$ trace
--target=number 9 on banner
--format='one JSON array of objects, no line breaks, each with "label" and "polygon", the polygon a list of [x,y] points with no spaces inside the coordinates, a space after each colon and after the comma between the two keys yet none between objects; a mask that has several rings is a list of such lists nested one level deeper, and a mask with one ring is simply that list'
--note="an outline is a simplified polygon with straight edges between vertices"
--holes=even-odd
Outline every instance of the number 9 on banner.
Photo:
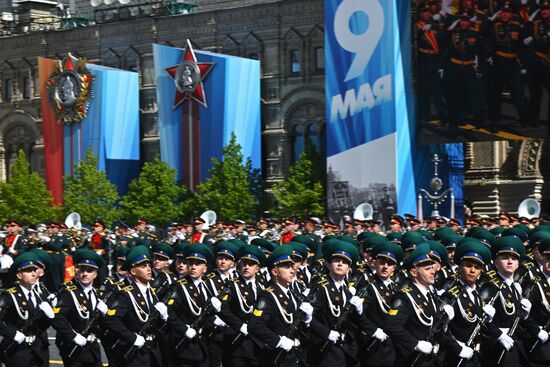
[{"label": "number 9 on banner", "polygon": [[[372,56],[382,36],[384,29],[384,11],[382,6],[378,0],[343,0],[336,11],[334,21],[334,33],[337,41],[343,49],[355,55],[346,76],[345,81],[349,81],[362,75]],[[363,32],[359,34],[355,33],[351,28],[351,20],[355,13],[364,13],[368,18],[368,28]]]}]

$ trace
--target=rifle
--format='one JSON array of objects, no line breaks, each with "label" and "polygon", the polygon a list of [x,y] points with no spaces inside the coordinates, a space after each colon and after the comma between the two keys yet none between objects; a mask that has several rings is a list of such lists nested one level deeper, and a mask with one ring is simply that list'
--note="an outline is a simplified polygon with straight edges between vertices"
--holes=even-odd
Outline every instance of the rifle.
[{"label": "rifle", "polygon": [[[90,318],[88,322],[82,332],[80,333],[83,337],[88,338],[95,330],[103,314],[97,309],[97,303],[96,308]],[[106,304],[110,302],[110,298],[114,295],[114,287],[110,287],[111,289],[107,292],[105,292],[104,299]],[[75,344],[69,353],[68,358],[70,359],[79,347],[80,346]],[[104,283],[100,289],[99,293],[103,293]]]},{"label": "rifle", "polygon": [[[538,337],[532,346],[529,351],[529,353],[533,352],[540,342],[540,338],[539,340]],[[548,320],[544,326],[542,330],[548,331],[548,330],[550,327],[550,320]]]},{"label": "rifle", "polygon": [[[439,316],[436,322],[432,327],[425,340],[432,343],[438,333],[439,334],[441,330],[446,323],[447,316],[445,314],[442,308],[440,308]],[[456,301],[461,290],[455,283],[458,281],[455,279],[447,291],[452,297],[451,301],[448,304],[452,307]],[[425,353],[417,352],[415,357],[411,365],[413,367],[417,365],[422,358],[426,356]]]},{"label": "rifle", "polygon": [[[366,295],[368,290],[368,286],[371,282],[367,274],[363,271],[366,269],[361,269],[358,271],[359,279],[355,281],[356,277],[352,278],[350,285],[355,285],[357,292],[359,298],[364,298]],[[348,302],[344,308],[340,316],[334,326],[334,330],[340,333],[342,332],[342,328],[346,322],[353,312],[351,303]],[[328,340],[321,346],[320,353],[324,353],[332,341]],[[358,290],[360,285],[362,281],[367,282],[365,286],[361,288],[361,291]]]},{"label": "rifle", "polygon": [[[203,311],[193,322],[189,327],[195,330],[199,330],[206,321],[207,317],[210,317],[214,308],[211,301],[209,300]],[[185,349],[191,341],[193,339],[190,339],[185,336],[183,336],[178,342],[175,347],[176,351],[182,348]],[[219,293],[219,299],[226,295],[229,290],[229,286],[230,282],[228,280],[222,287]]]},{"label": "rifle", "polygon": [[[290,339],[295,339],[299,331],[301,331],[300,325],[304,320],[305,312],[300,312],[297,317],[294,318],[294,322],[290,326],[288,335]],[[318,283],[316,287],[310,291],[310,293],[303,299],[302,303],[306,302],[311,304],[316,299],[319,289],[321,289],[320,285],[327,284],[323,281]],[[287,352],[282,349],[276,355],[272,365],[275,367],[281,366],[280,365],[283,354]],[[289,288],[289,292],[293,292],[290,290]]]}]

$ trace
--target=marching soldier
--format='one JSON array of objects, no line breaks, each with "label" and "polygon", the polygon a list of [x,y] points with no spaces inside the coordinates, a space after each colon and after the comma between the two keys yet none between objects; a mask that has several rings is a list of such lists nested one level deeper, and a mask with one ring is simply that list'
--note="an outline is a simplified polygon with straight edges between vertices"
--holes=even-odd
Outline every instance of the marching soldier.
[{"label": "marching soldier", "polygon": [[532,306],[530,301],[522,297],[522,286],[514,280],[514,275],[519,267],[520,258],[525,255],[525,248],[522,242],[517,237],[507,236],[498,238],[491,247],[494,266],[501,281],[501,287],[491,286],[485,294],[491,298],[496,296],[494,306],[496,311],[492,321],[488,326],[488,334],[489,338],[481,343],[481,355],[485,366],[515,366],[528,364],[527,358],[523,344],[516,333],[519,320],[528,318]]},{"label": "marching soldier", "polygon": [[54,311],[56,316],[52,323],[56,331],[56,344],[60,351],[64,366],[73,367],[102,367],[100,347],[95,334],[97,325],[90,330],[86,330],[89,326],[91,320],[98,319],[108,311],[108,307],[99,297],[98,293],[93,284],[98,275],[99,269],[105,265],[101,256],[91,250],[77,250],[73,256],[76,268],[75,282],[68,284],[65,291],[61,293]]},{"label": "marching soldier", "polygon": [[185,278],[188,272],[187,261],[185,255],[186,247],[190,244],[186,242],[180,242],[173,246],[175,255],[174,268],[174,273],[176,280]]},{"label": "marching soldier", "polygon": [[[365,320],[363,316],[363,300],[355,294],[356,288],[351,291],[345,279],[359,258],[359,252],[356,246],[347,242],[338,240],[331,240],[325,249],[325,258],[329,273],[327,280],[319,282],[319,290],[312,291],[319,295],[315,298],[313,316],[310,326],[308,349],[308,359],[313,366],[358,366],[357,354],[358,350],[357,336],[365,326]],[[349,314],[343,311],[348,309],[354,310]]]},{"label": "marching soldier", "polygon": [[411,287],[402,289],[396,295],[393,301],[392,306],[388,313],[385,330],[395,344],[397,353],[397,364],[402,365],[411,365],[414,361],[416,366],[436,366],[434,340],[427,340],[430,334],[436,334],[440,331],[431,329],[441,324],[440,317],[446,317],[449,321],[454,317],[453,308],[444,304],[445,316],[438,312],[439,307],[430,289],[435,280],[435,271],[432,260],[429,255],[430,249],[429,244],[424,243],[417,246],[405,260],[403,266],[408,270],[409,276],[412,281]]},{"label": "marching soldier", "polygon": [[391,242],[386,242],[375,245],[371,252],[374,262],[374,273],[371,277],[372,281],[368,286],[368,292],[365,298],[364,307],[366,318],[365,338],[367,347],[359,349],[360,355],[360,361],[362,366],[394,366],[396,357],[394,344],[389,338],[384,328],[396,289],[391,278],[396,269],[397,265],[401,263],[404,253],[400,246]]},{"label": "marching soldier", "polygon": [[527,37],[523,39],[523,43],[530,48],[529,60],[528,77],[530,95],[529,102],[529,115],[528,122],[532,125],[537,125],[540,115],[542,97],[544,88],[550,94],[550,2],[546,0],[540,4],[540,11],[538,16],[531,22],[527,26]]},{"label": "marching soldier", "polygon": [[4,248],[3,252],[13,257],[17,256],[26,250],[26,241],[25,237],[21,233],[21,223],[16,219],[11,219],[6,222],[6,229],[7,235],[4,241]]},{"label": "marching soldier", "polygon": [[50,241],[44,243],[43,248],[50,256],[52,260],[52,266],[50,270],[46,275],[46,285],[49,290],[52,291],[59,289],[65,278],[65,256],[64,251],[67,251],[70,247],[70,241],[64,234],[60,232],[60,225],[57,223],[51,222],[48,227]]},{"label": "marching soldier", "polygon": [[313,307],[308,303],[300,304],[296,295],[294,295],[290,287],[296,275],[294,268],[294,262],[291,257],[293,250],[292,246],[283,245],[275,249],[269,256],[266,263],[271,275],[271,280],[268,287],[260,294],[248,323],[248,331],[251,337],[266,345],[260,357],[260,365],[273,365],[275,361],[282,366],[307,366],[303,347],[298,336],[298,330],[307,329],[312,319]]},{"label": "marching soldier", "polygon": [[205,367],[209,365],[208,358],[208,350],[206,344],[206,335],[203,335],[203,329],[211,325],[213,314],[221,311],[221,301],[217,298],[212,296],[204,284],[204,276],[208,269],[208,264],[213,264],[214,260],[213,254],[209,247],[198,243],[194,243],[187,246],[184,254],[187,264],[188,272],[186,277],[177,281],[178,285],[175,292],[168,302],[169,322],[172,331],[171,335],[173,348],[173,365],[180,367],[194,366],[199,367]]},{"label": "marching soldier", "polygon": [[[112,270],[112,275],[107,277],[105,280],[105,283],[116,286],[120,286],[125,282],[127,278],[128,272],[127,270],[123,270],[123,266],[127,255],[131,249],[127,247],[122,247],[114,251],[115,265]],[[129,284],[124,284],[125,285],[130,285]]]},{"label": "marching soldier", "polygon": [[49,345],[46,331],[50,324],[50,320],[54,318],[53,308],[46,302],[40,300],[32,289],[37,280],[38,256],[32,252],[27,252],[17,257],[9,270],[14,273],[18,282],[15,286],[5,291],[0,297],[0,334],[3,338],[0,347],[3,362],[9,367],[47,367],[49,363]]},{"label": "marching soldier", "polygon": [[150,248],[153,242],[153,236],[147,231],[147,227],[148,223],[146,220],[142,219],[138,219],[135,228],[136,231],[134,245],[137,246],[142,245],[147,247]]},{"label": "marching soldier", "polygon": [[168,317],[166,306],[159,301],[149,285],[152,278],[151,259],[149,250],[146,246],[140,245],[131,249],[126,258],[123,268],[129,272],[128,276],[131,283],[120,292],[108,311],[105,318],[104,323],[110,332],[119,340],[113,352],[116,357],[115,362],[117,366],[141,367],[162,367],[163,363],[159,347],[156,338],[156,329],[160,328]]},{"label": "marching soldier", "polygon": [[135,239],[128,234],[129,229],[128,225],[122,222],[119,222],[115,233],[115,249],[117,249],[122,247],[126,247],[131,248],[135,246]]},{"label": "marching soldier", "polygon": [[153,274],[153,278],[151,282],[151,287],[156,294],[159,300],[163,300],[168,292],[170,287],[175,280],[175,276],[169,269],[170,260],[173,258],[174,252],[173,248],[168,244],[160,242],[154,242],[151,249],[153,256],[153,266],[152,270]]},{"label": "marching soldier", "polygon": [[308,283],[305,283],[308,281],[306,273],[301,269],[306,265],[308,254],[308,250],[307,246],[302,243],[296,242],[290,242],[286,244],[291,245],[293,249],[291,257],[294,262],[294,266],[295,276],[291,286],[295,296],[302,298],[305,290],[308,288]]},{"label": "marching soldier", "polygon": [[448,326],[448,337],[443,340],[444,345],[441,360],[455,367],[461,360],[462,366],[480,366],[478,355],[473,351],[477,348],[475,342],[469,342],[478,324],[494,315],[494,308],[491,304],[484,305],[480,295],[477,283],[485,265],[490,264],[491,254],[488,248],[475,239],[469,239],[461,244],[455,252],[455,261],[458,265],[458,286],[447,290],[447,293],[458,292],[458,294],[450,295],[445,294],[442,298],[456,299],[453,305],[455,316]]},{"label": "marching soldier", "polygon": [[259,275],[260,266],[264,263],[266,257],[263,251],[257,247],[252,245],[246,245],[239,249],[239,277],[230,282],[228,294],[222,298],[222,308],[219,316],[231,329],[232,332],[227,333],[224,343],[223,353],[223,366],[230,367],[259,366],[259,361],[261,353],[260,346],[249,337],[248,323],[255,305],[258,295],[264,288],[257,278]]}]

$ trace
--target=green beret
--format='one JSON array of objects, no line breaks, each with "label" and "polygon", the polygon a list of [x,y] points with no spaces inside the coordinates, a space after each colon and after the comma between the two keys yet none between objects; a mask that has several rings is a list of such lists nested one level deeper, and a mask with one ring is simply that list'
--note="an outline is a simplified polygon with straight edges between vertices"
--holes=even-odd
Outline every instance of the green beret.
[{"label": "green beret", "polygon": [[526,233],[528,236],[531,232],[531,230],[529,226],[525,224],[521,223],[514,226],[514,228],[516,228],[520,229]]},{"label": "green beret", "polygon": [[310,250],[314,251],[315,249],[315,242],[313,238],[306,235],[301,234],[301,235],[294,236],[291,240],[291,242],[301,243],[307,246]]},{"label": "green beret", "polygon": [[131,268],[144,262],[148,262],[152,263],[152,259],[148,247],[144,245],[138,245],[130,250],[127,255],[124,263],[121,268],[123,270],[130,270]]},{"label": "green beret", "polygon": [[491,248],[493,259],[502,254],[511,254],[515,255],[520,258],[525,255],[525,247],[521,240],[517,237],[513,236],[508,236],[504,237],[501,237],[496,240]]},{"label": "green beret", "polygon": [[416,231],[408,231],[402,236],[402,240],[401,240],[404,251],[408,251],[413,250],[418,245],[424,242],[425,242],[425,240],[423,236],[420,232]]},{"label": "green beret", "polygon": [[115,258],[118,259],[122,260],[126,259],[128,253],[130,252],[131,248],[124,246],[123,247],[119,247],[116,251],[115,249]]},{"label": "green beret", "polygon": [[432,240],[433,238],[433,234],[429,231],[425,229],[419,229],[418,232],[423,236],[424,240]]},{"label": "green beret", "polygon": [[550,231],[543,230],[539,230],[539,231],[532,232],[529,237],[529,244],[531,248],[533,248],[539,245],[544,240],[548,238],[550,238]]},{"label": "green beret", "polygon": [[290,263],[291,264],[295,264],[291,257],[293,250],[293,245],[284,244],[284,245],[278,247],[274,249],[272,253],[270,254],[266,260],[266,266],[270,269],[281,265]]},{"label": "green beret", "polygon": [[92,268],[99,269],[104,266],[104,262],[103,258],[94,251],[83,249],[81,250],[77,250],[73,255],[73,260],[75,267],[83,266],[87,266]]},{"label": "green beret", "polygon": [[250,243],[255,246],[259,248],[263,251],[269,253],[273,251],[278,246],[277,244],[267,240],[263,238],[254,238]]},{"label": "green beret", "polygon": [[416,247],[409,255],[405,260],[403,264],[404,268],[409,270],[414,267],[423,266],[433,264],[433,260],[429,257],[430,249],[430,244],[424,242],[417,245]]},{"label": "green beret", "polygon": [[444,245],[437,241],[433,240],[430,240],[426,242],[429,244],[430,248],[430,254],[429,254],[432,259],[444,265],[448,265],[448,251]]},{"label": "green beret", "polygon": [[454,255],[454,261],[457,265],[462,260],[468,259],[478,263],[482,265],[486,264],[490,264],[491,258],[491,253],[488,247],[486,246],[480,241],[474,238],[468,238],[458,246]]},{"label": "green beret", "polygon": [[513,228],[507,228],[501,233],[501,237],[510,236],[515,236],[519,238],[522,242],[524,242],[528,240],[528,233],[521,229],[516,227],[511,227]]},{"label": "green beret", "polygon": [[370,255],[374,258],[379,257],[383,257],[387,259],[391,260],[397,264],[401,262],[404,256],[404,253],[402,249],[398,244],[388,241],[387,242],[378,244],[372,250]]},{"label": "green beret", "polygon": [[[238,259],[239,250],[239,246],[238,246],[232,242],[226,241],[221,241],[216,244],[215,249],[215,256],[221,255],[226,256],[233,260],[233,261],[237,261]],[[242,248],[248,245],[246,245],[245,243],[245,245],[240,248]]]},{"label": "green beret", "polygon": [[185,252],[187,248],[187,247],[192,243],[184,241],[186,242],[179,242],[175,244],[173,248],[174,250],[174,254],[177,256],[181,257],[185,256]]},{"label": "green beret", "polygon": [[37,248],[32,248],[34,249],[29,250],[29,252],[33,252],[37,254],[38,258],[38,261],[42,267],[46,269],[50,269],[52,264],[52,261],[50,255],[45,251],[41,249]]},{"label": "green beret", "polygon": [[266,256],[264,252],[258,247],[253,245],[244,245],[246,246],[240,248],[238,254],[240,259],[243,260],[247,260],[255,262],[260,266],[265,262]]},{"label": "green beret", "polygon": [[191,259],[200,261],[204,262],[208,265],[212,265],[214,262],[214,256],[212,251],[209,246],[199,243],[193,243],[186,246],[184,256],[187,260]]},{"label": "green beret", "polygon": [[330,242],[324,253],[324,257],[327,262],[330,262],[332,258],[337,257],[343,258],[347,260],[351,265],[355,265],[358,260],[360,255],[358,250],[355,245],[345,241],[341,240],[335,240]]},{"label": "green beret", "polygon": [[308,258],[309,252],[308,248],[305,244],[297,242],[290,242],[286,244],[292,246],[293,251],[292,252],[292,256],[295,256],[300,257],[302,262]]},{"label": "green beret", "polygon": [[37,253],[28,251],[23,253],[15,258],[13,263],[10,268],[10,272],[16,273],[25,269],[38,268],[40,265],[40,261],[39,257]]},{"label": "green beret", "polygon": [[173,248],[169,245],[165,243],[161,242],[157,242],[152,245],[152,255],[154,256],[158,256],[163,257],[169,260],[169,259],[173,258],[174,254],[174,252]]}]

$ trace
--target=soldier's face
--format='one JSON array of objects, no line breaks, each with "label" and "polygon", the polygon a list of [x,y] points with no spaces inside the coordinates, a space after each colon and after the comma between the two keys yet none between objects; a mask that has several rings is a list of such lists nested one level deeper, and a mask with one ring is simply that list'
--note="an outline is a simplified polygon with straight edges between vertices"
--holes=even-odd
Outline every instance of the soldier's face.
[{"label": "soldier's face", "polygon": [[83,286],[87,287],[91,285],[97,276],[97,269],[87,266],[80,266],[76,268],[76,274],[77,279]]},{"label": "soldier's face", "polygon": [[192,259],[188,260],[188,274],[191,278],[196,279],[200,279],[207,269],[207,265],[204,262]]},{"label": "soldier's face", "polygon": [[550,276],[550,254],[548,254],[543,257],[542,265],[543,263],[543,272],[548,276]]},{"label": "soldier's face", "polygon": [[240,265],[241,275],[247,280],[254,278],[260,269],[258,264],[255,262],[248,260],[241,260]]},{"label": "soldier's face", "polygon": [[146,262],[139,264],[131,268],[130,273],[134,279],[139,281],[140,283],[147,284],[152,278],[152,274],[151,263],[149,262]]},{"label": "soldier's face", "polygon": [[500,273],[507,277],[513,276],[513,275],[519,266],[519,257],[509,254],[504,254],[502,255],[498,255],[494,262],[495,265]]},{"label": "soldier's face", "polygon": [[26,287],[28,287],[36,284],[38,277],[36,272],[37,268],[38,267],[31,267],[18,272],[16,276],[21,284]]},{"label": "soldier's face", "polygon": [[128,273],[128,271],[124,270],[122,270],[122,265],[124,264],[124,260],[117,260],[116,271],[117,274],[121,277],[126,277]]},{"label": "soldier's face", "polygon": [[329,273],[330,271],[331,276],[339,280],[344,278],[345,276],[349,271],[350,267],[350,263],[346,260],[342,258],[336,257],[332,259],[331,258],[331,262],[328,265]]},{"label": "soldier's face", "polygon": [[386,258],[382,257],[377,257],[376,259],[375,266],[375,270],[377,274],[382,280],[386,280],[390,278],[396,267],[396,263]]},{"label": "soldier's face", "polygon": [[448,263],[450,264],[454,264],[454,259],[455,249],[453,248],[447,248],[448,252]]},{"label": "soldier's face", "polygon": [[38,267],[36,271],[37,275],[38,279],[39,278],[43,277],[45,273],[44,268]]},{"label": "soldier's face", "polygon": [[434,284],[435,280],[435,270],[432,263],[430,265],[415,267],[410,270],[410,274],[413,279],[417,282],[426,287]]},{"label": "soldier's face", "polygon": [[433,265],[435,272],[436,273],[440,270],[442,266],[440,262],[436,261],[435,261]]},{"label": "soldier's face", "polygon": [[533,249],[532,247],[532,253],[534,258],[539,264],[543,264],[544,262],[544,258],[540,252],[538,247],[534,247]]},{"label": "soldier's face", "polygon": [[176,270],[179,275],[184,276],[188,273],[188,267],[186,262],[184,258],[180,257],[177,257],[176,262]]},{"label": "soldier's face", "polygon": [[223,255],[218,255],[216,258],[216,265],[219,271],[224,272],[225,272],[235,267],[235,261],[233,260],[227,256]]},{"label": "soldier's face", "polygon": [[272,277],[276,278],[277,282],[284,286],[288,286],[295,279],[296,273],[293,267],[293,264],[289,263],[285,263],[272,269],[271,272]]},{"label": "soldier's face", "polygon": [[8,233],[18,233],[20,231],[21,227],[19,225],[15,224],[8,224],[6,227]]},{"label": "soldier's face", "polygon": [[549,8],[546,8],[542,9],[540,13],[542,18],[547,19],[550,17],[550,10]]},{"label": "soldier's face", "polygon": [[141,223],[136,226],[136,230],[141,232],[144,231],[145,231],[146,227],[147,226],[143,223]]},{"label": "soldier's face", "polygon": [[458,272],[461,280],[462,280],[467,284],[472,287],[479,278],[482,271],[482,267],[477,263],[473,261],[469,260],[462,260],[458,268]]},{"label": "soldier's face", "polygon": [[154,269],[157,271],[163,271],[168,267],[169,263],[169,259],[168,259],[164,257],[155,255],[154,258]]},{"label": "soldier's face", "polygon": [[[420,13],[420,15],[421,19],[425,21],[429,20],[431,16],[431,12],[429,10],[425,10]],[[387,193],[386,190],[385,193]]]},{"label": "soldier's face", "polygon": [[502,11],[500,14],[500,19],[505,22],[509,21],[511,19],[512,15],[512,13],[508,11]]}]

